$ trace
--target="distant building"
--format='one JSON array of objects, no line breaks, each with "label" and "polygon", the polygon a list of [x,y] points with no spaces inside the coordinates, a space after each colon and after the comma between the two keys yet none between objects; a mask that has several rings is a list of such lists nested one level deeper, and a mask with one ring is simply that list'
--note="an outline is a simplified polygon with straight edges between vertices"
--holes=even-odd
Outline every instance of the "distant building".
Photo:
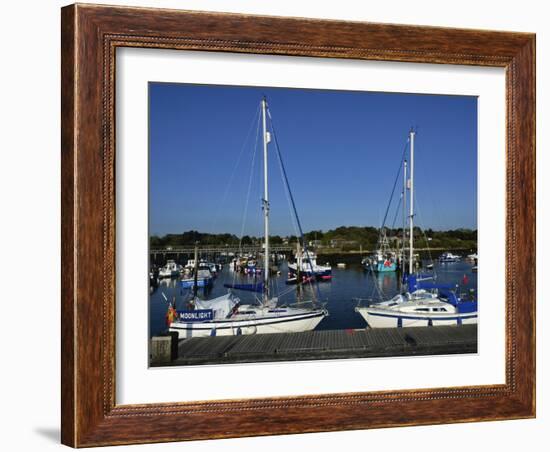
[{"label": "distant building", "polygon": [[330,247],[333,248],[341,248],[345,246],[347,246],[356,245],[358,242],[354,240],[349,240],[337,238],[335,239],[330,240]]}]

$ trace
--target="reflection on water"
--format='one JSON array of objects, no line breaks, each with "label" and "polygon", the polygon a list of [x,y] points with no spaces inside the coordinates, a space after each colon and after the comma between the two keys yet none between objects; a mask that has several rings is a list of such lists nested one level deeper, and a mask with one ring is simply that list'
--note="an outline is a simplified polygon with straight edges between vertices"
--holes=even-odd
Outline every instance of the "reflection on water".
[{"label": "reflection on water", "polygon": [[[279,296],[279,303],[291,304],[300,301],[311,300],[314,296],[324,303],[330,315],[319,324],[317,330],[348,329],[364,328],[366,324],[362,317],[354,311],[358,298],[376,300],[389,299],[400,291],[400,280],[399,273],[391,272],[378,274],[365,271],[359,266],[350,265],[344,269],[333,267],[333,277],[331,282],[321,282],[316,285],[305,285],[298,292],[296,286],[286,286],[287,265],[284,263],[280,265],[281,274],[272,278],[272,296]],[[154,335],[166,330],[165,318],[167,303],[162,294],[170,301],[175,301],[178,309],[183,309],[191,295],[191,290],[181,288],[178,278],[167,278],[160,281],[159,286],[150,293],[150,335]],[[472,264],[466,262],[442,264],[436,263],[434,269],[438,282],[459,284],[459,292],[467,292],[470,288],[477,289],[477,274],[471,271]],[[223,287],[224,283],[250,283],[261,282],[256,277],[233,273],[227,264],[222,270],[209,291],[199,290],[198,294],[200,298],[213,298],[224,294],[229,290]],[[253,303],[258,294],[250,292],[235,291],[243,303]]]}]

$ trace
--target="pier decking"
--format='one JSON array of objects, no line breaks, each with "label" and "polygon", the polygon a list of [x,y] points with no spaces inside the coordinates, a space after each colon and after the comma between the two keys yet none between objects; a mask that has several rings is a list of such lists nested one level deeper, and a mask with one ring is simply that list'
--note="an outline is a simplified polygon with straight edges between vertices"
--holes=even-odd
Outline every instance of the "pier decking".
[{"label": "pier decking", "polygon": [[462,326],[450,326],[349,330],[312,331],[300,333],[292,333],[194,338],[180,340],[178,346],[178,358],[166,365],[186,365],[305,360],[323,359],[381,357],[444,354],[477,353],[477,325],[464,325]]}]

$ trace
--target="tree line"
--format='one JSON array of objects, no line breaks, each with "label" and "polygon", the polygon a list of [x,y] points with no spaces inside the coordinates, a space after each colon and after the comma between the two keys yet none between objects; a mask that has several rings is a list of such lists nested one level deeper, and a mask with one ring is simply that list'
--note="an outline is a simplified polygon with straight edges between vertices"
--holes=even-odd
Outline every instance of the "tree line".
[{"label": "tree line", "polygon": [[[327,231],[313,230],[304,234],[304,238],[309,245],[319,248],[330,248],[348,251],[361,249],[370,250],[377,248],[380,237],[380,229],[369,226],[364,227],[356,226],[342,226]],[[264,238],[246,235],[239,239],[238,235],[226,233],[214,234],[191,230],[178,234],[167,234],[163,236],[154,235],[150,237],[150,247],[155,249],[171,247],[190,247],[198,243],[202,246],[211,245],[221,246],[260,245]],[[414,233],[416,247],[423,248],[472,249],[477,249],[477,230],[461,228],[450,230],[436,230],[430,229],[422,230],[415,226]],[[395,247],[400,246],[404,231],[400,228],[385,228],[385,234],[390,245]],[[295,244],[298,238],[294,235],[285,237],[274,235],[269,237],[272,245]]]}]

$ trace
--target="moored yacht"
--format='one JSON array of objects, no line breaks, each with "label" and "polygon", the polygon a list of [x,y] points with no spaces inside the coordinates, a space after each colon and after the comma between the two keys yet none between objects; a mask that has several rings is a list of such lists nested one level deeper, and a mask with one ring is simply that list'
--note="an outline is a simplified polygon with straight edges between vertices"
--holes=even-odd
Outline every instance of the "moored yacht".
[{"label": "moored yacht", "polygon": [[477,299],[463,299],[456,295],[457,286],[439,284],[435,283],[431,275],[422,275],[414,274],[414,146],[415,132],[411,130],[409,137],[410,155],[410,180],[404,183],[404,187],[408,186],[410,199],[409,224],[409,262],[408,274],[404,275],[407,290],[389,300],[371,303],[366,306],[358,306],[354,309],[362,316],[370,328],[397,327],[409,327],[447,325],[459,325],[469,323],[477,323]]},{"label": "moored yacht", "polygon": [[177,311],[177,320],[171,323],[169,330],[178,332],[179,338],[200,337],[222,335],[269,334],[291,332],[297,332],[313,330],[328,313],[323,309],[314,309],[277,306],[277,298],[271,298],[268,303],[252,304],[241,304],[240,299],[231,292],[220,297],[209,300],[195,299],[193,309],[182,311]]},{"label": "moored yacht", "polygon": [[409,290],[403,294],[399,294],[389,300],[365,306],[357,306],[355,311],[362,315],[370,328],[397,327],[417,327],[424,326],[457,325],[477,323],[477,301],[470,299],[463,299],[457,296],[456,287],[428,282],[424,279],[420,280],[414,276],[407,278]]},{"label": "moored yacht", "polygon": [[[186,310],[176,311],[175,317],[169,326],[169,330],[178,332],[179,338],[184,338],[217,335],[263,334],[307,331],[314,329],[328,313],[324,308],[319,306],[313,301],[301,304],[305,306],[310,303],[313,308],[295,307],[279,304],[278,298],[270,295],[270,271],[262,271],[263,281],[258,284],[247,285],[243,284],[231,284],[229,293],[211,300],[202,300],[197,297],[198,273],[194,279],[193,286],[194,296]],[[269,226],[269,215],[270,209],[268,187],[268,144],[270,140],[270,134],[267,130],[267,103],[264,97],[261,104],[263,130],[264,190],[262,204],[264,223],[263,269],[270,269]],[[257,304],[241,304],[240,299],[230,291],[234,289],[245,290],[262,293],[256,300]],[[280,152],[277,146],[277,155],[280,164],[284,169]],[[284,180],[289,191],[288,182],[286,175]]]}]

